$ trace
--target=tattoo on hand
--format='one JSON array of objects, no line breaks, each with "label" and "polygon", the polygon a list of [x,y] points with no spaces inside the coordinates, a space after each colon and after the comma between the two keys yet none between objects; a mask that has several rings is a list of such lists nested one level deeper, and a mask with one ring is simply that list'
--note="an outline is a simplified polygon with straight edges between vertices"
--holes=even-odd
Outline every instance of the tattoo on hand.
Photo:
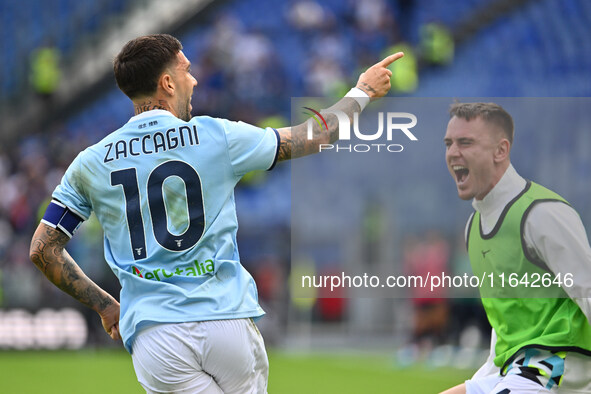
[{"label": "tattoo on hand", "polygon": [[377,92],[373,87],[368,84],[364,82],[360,82],[361,88],[366,90],[375,94]]}]

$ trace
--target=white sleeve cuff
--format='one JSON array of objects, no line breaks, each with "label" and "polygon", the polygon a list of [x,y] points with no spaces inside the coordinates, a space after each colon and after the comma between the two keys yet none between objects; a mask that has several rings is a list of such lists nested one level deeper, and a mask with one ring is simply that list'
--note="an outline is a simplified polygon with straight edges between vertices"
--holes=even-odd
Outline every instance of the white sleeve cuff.
[{"label": "white sleeve cuff", "polygon": [[358,88],[354,87],[345,95],[345,97],[349,97],[354,99],[359,103],[361,110],[361,111],[368,105],[370,101],[370,97],[362,90]]}]

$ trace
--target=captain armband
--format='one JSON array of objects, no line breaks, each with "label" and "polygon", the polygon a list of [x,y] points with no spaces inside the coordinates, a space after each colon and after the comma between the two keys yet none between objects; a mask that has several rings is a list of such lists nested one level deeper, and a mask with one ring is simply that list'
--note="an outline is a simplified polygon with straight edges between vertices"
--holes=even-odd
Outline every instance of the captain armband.
[{"label": "captain armband", "polygon": [[59,229],[71,238],[79,226],[85,219],[78,214],[74,212],[57,200],[52,200],[46,210],[41,222],[53,228]]}]

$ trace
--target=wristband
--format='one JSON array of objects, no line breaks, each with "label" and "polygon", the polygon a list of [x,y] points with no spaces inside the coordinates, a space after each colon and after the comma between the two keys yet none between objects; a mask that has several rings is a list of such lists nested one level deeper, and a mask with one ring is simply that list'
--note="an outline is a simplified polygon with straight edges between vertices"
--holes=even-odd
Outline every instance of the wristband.
[{"label": "wristband", "polygon": [[349,97],[355,99],[358,103],[360,105],[361,111],[369,104],[370,100],[370,98],[367,93],[366,93],[362,90],[358,88],[354,87],[345,95],[345,97]]}]

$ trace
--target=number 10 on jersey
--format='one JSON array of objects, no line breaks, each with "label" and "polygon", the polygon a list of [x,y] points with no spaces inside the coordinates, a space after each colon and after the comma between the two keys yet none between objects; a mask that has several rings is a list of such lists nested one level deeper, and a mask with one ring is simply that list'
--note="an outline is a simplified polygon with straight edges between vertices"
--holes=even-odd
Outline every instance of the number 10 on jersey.
[{"label": "number 10 on jersey", "polygon": [[[204,212],[200,177],[194,168],[185,162],[172,160],[162,163],[152,170],[147,181],[147,198],[154,237],[158,244],[169,251],[181,252],[192,248],[202,237],[205,225]],[[134,260],[140,260],[147,257],[144,223],[141,212],[141,197],[136,168],[129,168],[111,172],[111,186],[122,186],[126,204],[126,217]],[[172,234],[168,228],[168,219],[163,186],[165,180],[170,177],[178,177],[184,182],[188,220],[188,226],[182,234]]]}]

